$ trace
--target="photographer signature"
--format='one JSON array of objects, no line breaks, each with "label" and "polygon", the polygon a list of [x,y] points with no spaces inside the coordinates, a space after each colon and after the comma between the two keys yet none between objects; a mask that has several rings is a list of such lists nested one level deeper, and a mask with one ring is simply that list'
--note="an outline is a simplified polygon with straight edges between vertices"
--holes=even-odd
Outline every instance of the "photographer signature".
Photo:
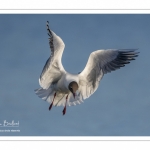
[{"label": "photographer signature", "polygon": [[0,122],[0,127],[19,127],[19,122],[20,121],[16,122],[13,120],[10,122],[9,122],[5,120],[4,120],[2,124]]}]

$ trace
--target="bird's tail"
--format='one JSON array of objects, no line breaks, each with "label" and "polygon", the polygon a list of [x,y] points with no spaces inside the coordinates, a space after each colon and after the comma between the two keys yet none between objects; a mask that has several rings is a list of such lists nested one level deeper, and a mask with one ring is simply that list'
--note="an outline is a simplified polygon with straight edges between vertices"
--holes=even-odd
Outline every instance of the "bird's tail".
[{"label": "bird's tail", "polygon": [[80,98],[77,94],[75,98],[73,96],[71,92],[69,95],[70,96],[66,96],[69,94],[66,94],[53,90],[53,88],[43,89],[44,88],[40,88],[35,90],[36,96],[37,94],[39,98],[41,98],[49,103],[52,103],[55,93],[56,93],[56,94],[53,104],[55,106],[65,106],[66,101],[66,97],[68,97],[67,104],[69,106],[80,104],[82,101],[83,103],[81,96]]},{"label": "bird's tail", "polygon": [[38,89],[36,89],[35,92],[38,97],[41,98],[46,101],[47,100],[50,104],[51,102],[52,101],[49,97],[55,93],[54,89],[53,91],[52,88],[45,89],[41,88]]}]

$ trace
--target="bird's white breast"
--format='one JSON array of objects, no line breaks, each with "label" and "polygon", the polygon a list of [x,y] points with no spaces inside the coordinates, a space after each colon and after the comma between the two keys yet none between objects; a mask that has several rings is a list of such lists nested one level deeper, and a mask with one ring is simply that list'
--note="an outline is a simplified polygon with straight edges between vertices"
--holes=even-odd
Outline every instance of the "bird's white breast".
[{"label": "bird's white breast", "polygon": [[55,89],[64,93],[68,93],[69,91],[68,87],[70,83],[70,82],[74,81],[78,83],[79,82],[78,75],[75,75],[67,73],[66,74],[65,73],[57,83],[55,87]]}]

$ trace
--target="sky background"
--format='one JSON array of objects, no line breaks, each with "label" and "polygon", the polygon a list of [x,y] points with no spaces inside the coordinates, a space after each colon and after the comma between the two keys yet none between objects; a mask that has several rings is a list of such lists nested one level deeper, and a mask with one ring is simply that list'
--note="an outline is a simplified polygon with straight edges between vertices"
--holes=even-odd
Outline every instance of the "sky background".
[{"label": "sky background", "polygon": [[[150,69],[149,65],[150,45],[150,15],[141,15],[137,14],[133,15],[113,14],[92,14],[77,14],[66,14],[22,15],[4,15],[0,14],[0,70],[1,77],[0,80],[0,123],[3,124],[4,120],[10,122],[14,121],[19,123],[19,128],[14,128],[21,131],[17,133],[0,132],[0,136],[87,136],[150,136]],[[50,28],[58,35],[62,38],[65,44],[65,50],[63,54],[62,61],[64,68],[71,73],[77,73],[83,70],[91,52],[100,49],[124,49],[137,48],[140,53],[137,59],[119,70],[106,74],[101,81],[98,89],[91,97],[87,99],[80,105],[68,107],[65,117],[62,114],[63,107],[53,107],[51,111],[48,110],[49,104],[36,96],[33,90],[40,87],[38,81],[40,75],[46,61],[50,54],[46,24],[47,19],[49,22]],[[0,127],[0,130],[13,129],[9,128]]]}]

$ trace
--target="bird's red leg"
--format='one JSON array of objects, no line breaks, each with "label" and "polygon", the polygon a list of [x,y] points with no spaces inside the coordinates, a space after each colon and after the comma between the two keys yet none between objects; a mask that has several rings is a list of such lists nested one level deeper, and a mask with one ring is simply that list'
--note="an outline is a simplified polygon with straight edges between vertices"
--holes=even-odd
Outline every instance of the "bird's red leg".
[{"label": "bird's red leg", "polygon": [[49,109],[50,111],[53,105],[54,100],[56,95],[56,94],[55,92],[53,100],[49,107]]},{"label": "bird's red leg", "polygon": [[66,111],[66,107],[68,96],[67,94],[66,99],[66,101],[65,106],[62,112],[63,112],[63,115],[65,115]]}]

